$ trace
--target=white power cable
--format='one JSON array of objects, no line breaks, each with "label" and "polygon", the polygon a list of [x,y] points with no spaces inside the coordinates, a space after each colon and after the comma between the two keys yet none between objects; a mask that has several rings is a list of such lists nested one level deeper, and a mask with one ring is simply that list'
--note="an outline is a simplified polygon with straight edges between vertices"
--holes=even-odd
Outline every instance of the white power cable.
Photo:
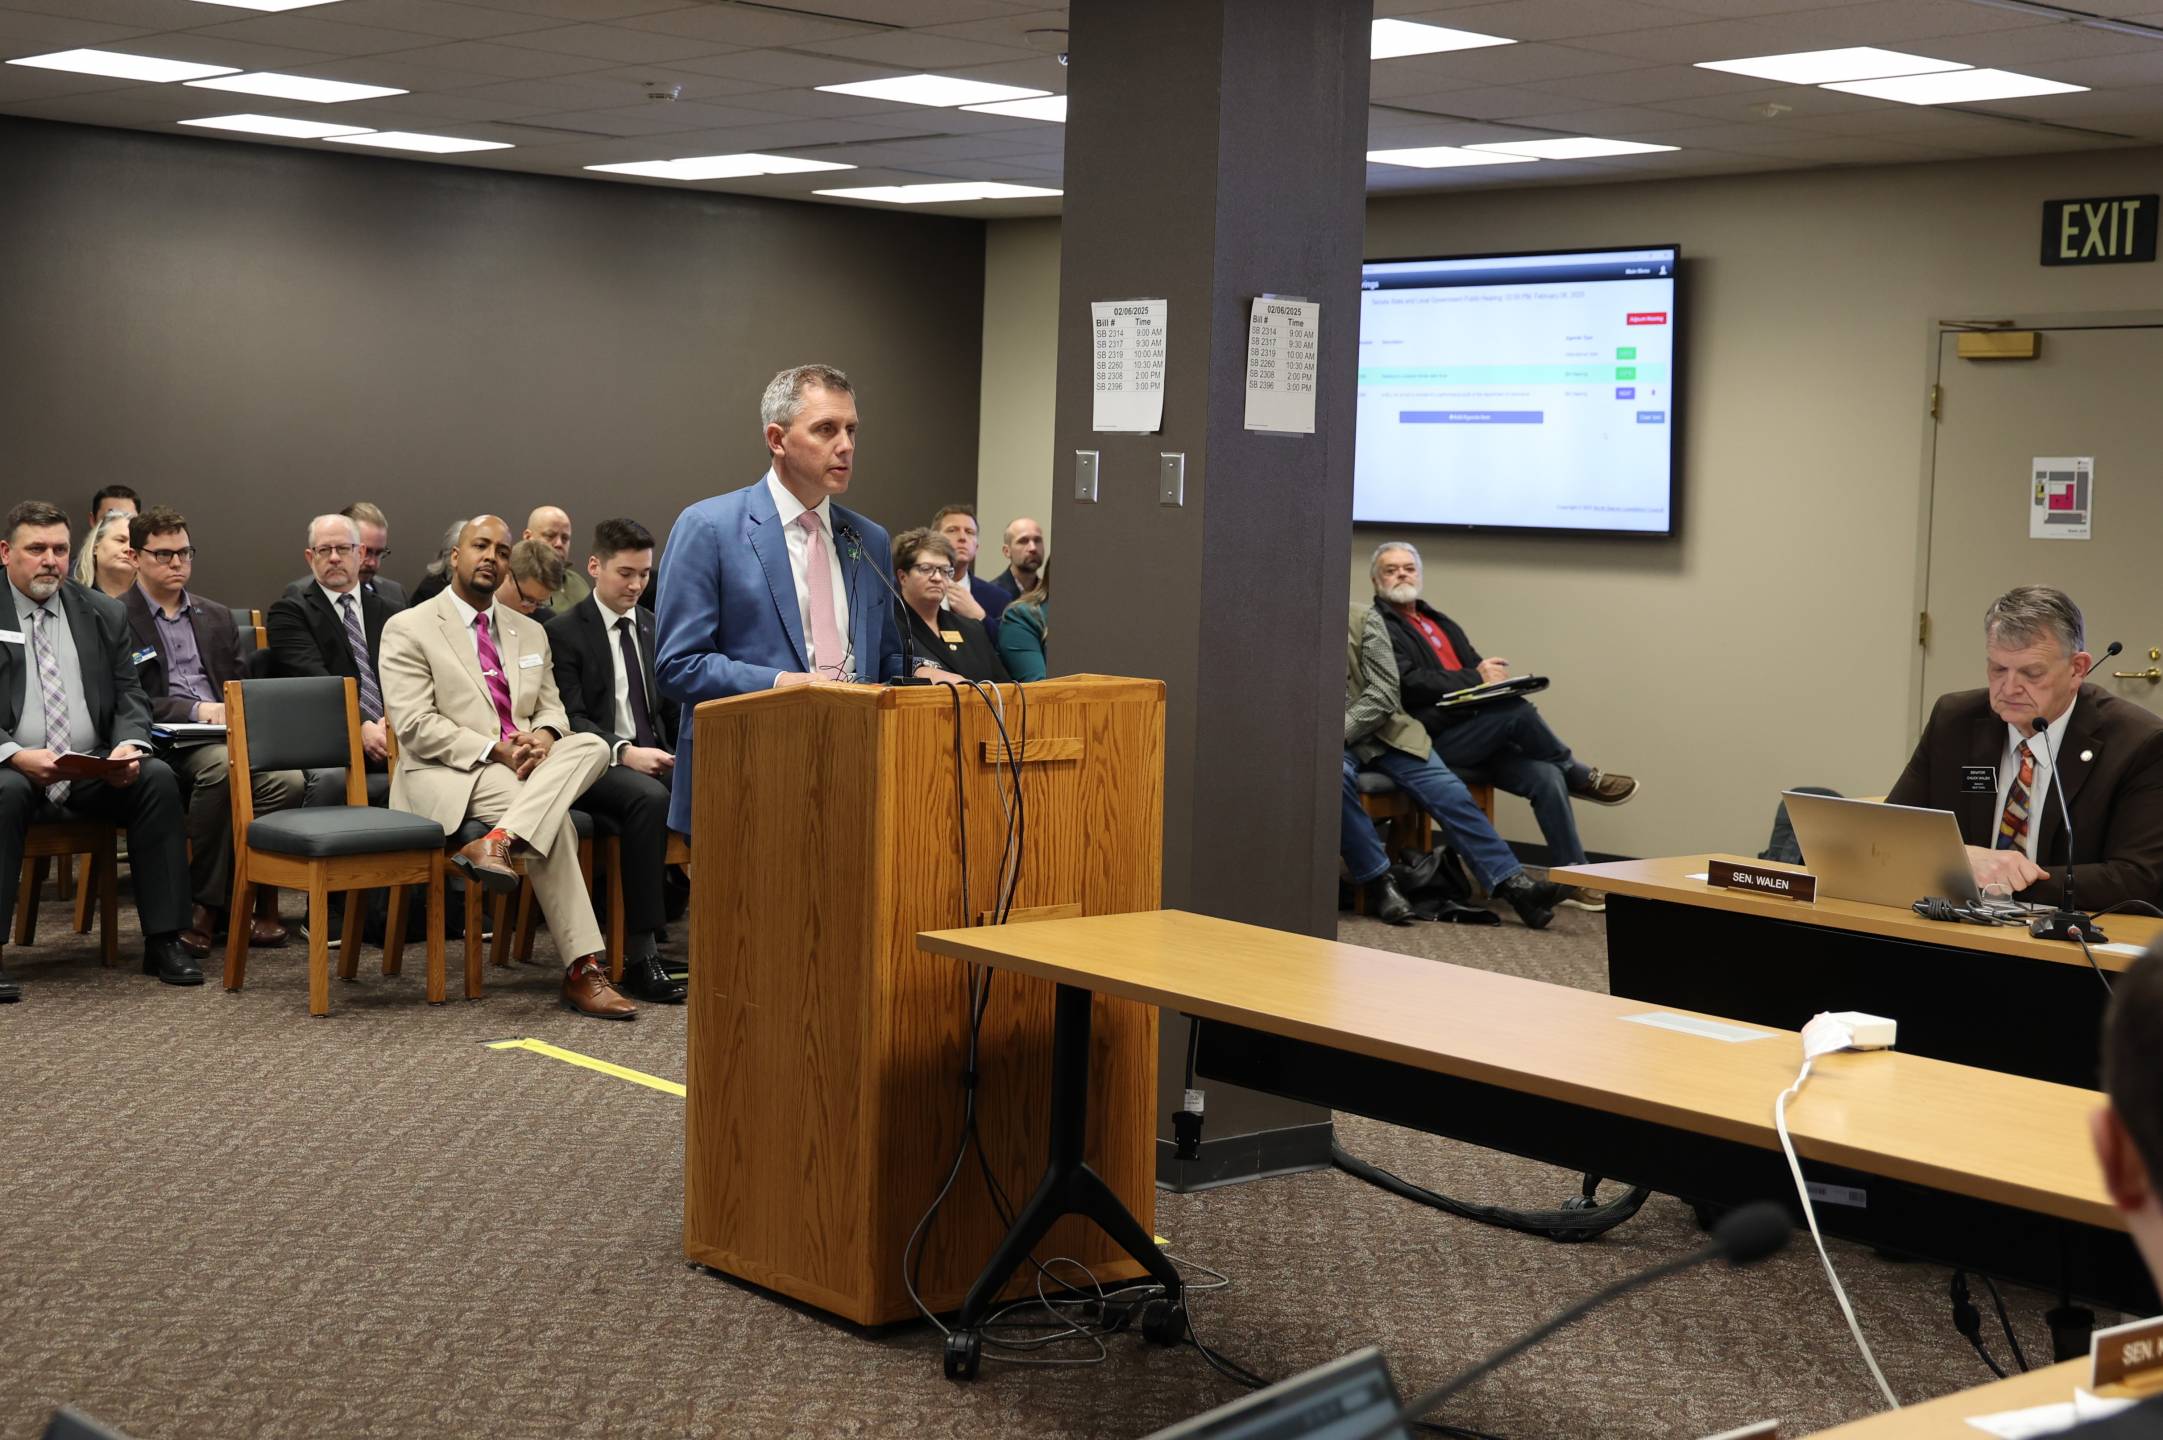
[{"label": "white power cable", "polygon": [[1810,1055],[1804,1062],[1794,1082],[1778,1096],[1775,1107],[1776,1129],[1817,1251],[1851,1333],[1871,1373],[1890,1407],[1899,1410],[1900,1404],[1878,1364],[1861,1330],[1852,1306],[1834,1269],[1818,1226],[1811,1200],[1787,1126],[1785,1110],[1789,1100],[1797,1094],[1812,1072],[1815,1055]]}]

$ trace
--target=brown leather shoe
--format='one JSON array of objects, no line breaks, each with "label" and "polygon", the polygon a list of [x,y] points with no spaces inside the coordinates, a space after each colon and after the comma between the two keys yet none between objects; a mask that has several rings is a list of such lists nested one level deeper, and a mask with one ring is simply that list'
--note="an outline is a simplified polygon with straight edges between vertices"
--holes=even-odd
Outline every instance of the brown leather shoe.
[{"label": "brown leather shoe", "polygon": [[472,881],[490,890],[507,894],[517,892],[521,879],[508,863],[510,846],[508,841],[499,836],[485,836],[467,844],[453,854],[452,863]]},{"label": "brown leather shoe", "polygon": [[616,1020],[634,1019],[637,1007],[620,995],[609,981],[606,967],[598,963],[597,957],[587,956],[573,963],[565,972],[562,994],[564,1005],[588,1017]]},{"label": "brown leather shoe", "polygon": [[1568,788],[1572,797],[1604,805],[1620,805],[1631,799],[1639,789],[1639,782],[1633,777],[1606,772],[1597,767],[1591,767],[1583,782]]},{"label": "brown leather shoe", "polygon": [[276,948],[284,945],[289,937],[289,931],[276,916],[259,915],[253,919],[250,929],[249,943],[252,948]]},{"label": "brown leather shoe", "polygon": [[177,933],[177,942],[188,955],[196,959],[207,958],[212,947],[213,937],[221,927],[218,922],[221,917],[205,906],[198,904],[193,907],[191,926]]}]

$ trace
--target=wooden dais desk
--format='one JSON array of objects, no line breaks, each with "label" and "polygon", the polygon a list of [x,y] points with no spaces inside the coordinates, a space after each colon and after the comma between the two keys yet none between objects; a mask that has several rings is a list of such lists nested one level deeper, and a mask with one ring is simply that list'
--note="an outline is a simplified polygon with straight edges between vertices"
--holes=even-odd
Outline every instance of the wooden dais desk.
[{"label": "wooden dais desk", "polygon": [[[2076,944],[2034,939],[2024,929],[1929,921],[1910,910],[1823,898],[1809,904],[1711,887],[1702,879],[1707,857],[1690,856],[1557,868],[1549,878],[1608,892],[1609,987],[1612,994],[1795,1030],[1820,1010],[1860,1010],[1896,1019],[1902,1051],[2086,1088],[2096,1085],[2099,1027],[2108,995]],[[2163,920],[2115,913],[2101,921],[2112,940],[2146,946],[2163,933]],[[2096,961],[2107,973],[2124,969],[2130,958],[2098,951]]]},{"label": "wooden dais desk", "polygon": [[[1717,1206],[1795,1198],[1773,1123],[1773,1101],[1800,1067],[1800,1039],[1790,1031],[1730,1043],[1704,1029],[1711,1016],[1671,1015],[1664,1026],[1640,1023],[1666,1007],[1169,910],[919,933],[924,950],[1054,982],[1069,1070],[1055,1078],[1056,1129],[1079,1131],[1087,1117],[1081,1046],[1091,992],[1173,1008],[1200,1019],[1199,1073]],[[2087,1091],[1894,1051],[1826,1056],[1789,1112],[1791,1136],[1813,1179],[1861,1193],[1864,1204],[1818,1206],[1822,1229],[1892,1250],[2057,1289],[2127,1311],[2151,1313],[2156,1297],[2090,1155],[2086,1119],[2101,1097]],[[974,1286],[956,1329],[967,1330],[1034,1241],[1018,1225]],[[1073,1167],[1056,1144],[1041,1197],[1054,1192]]]}]

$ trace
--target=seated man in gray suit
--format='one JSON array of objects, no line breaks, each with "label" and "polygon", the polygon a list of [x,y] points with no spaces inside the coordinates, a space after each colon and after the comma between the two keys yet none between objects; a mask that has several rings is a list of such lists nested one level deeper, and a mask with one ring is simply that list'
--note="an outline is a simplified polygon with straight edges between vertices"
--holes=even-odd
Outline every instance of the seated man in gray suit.
[{"label": "seated man in gray suit", "polygon": [[[170,985],[201,985],[203,975],[177,938],[189,919],[188,873],[183,838],[180,786],[170,768],[150,755],[150,707],[136,676],[129,625],[118,601],[66,580],[71,542],[65,512],[47,502],[25,501],[8,513],[0,550],[8,586],[0,627],[0,935],[12,921],[26,834],[33,819],[90,819],[126,826],[135,894],[145,939],[143,970]],[[111,774],[67,780],[58,769],[69,754],[91,754],[129,763]],[[0,973],[0,1002],[19,1000],[20,987]]]}]

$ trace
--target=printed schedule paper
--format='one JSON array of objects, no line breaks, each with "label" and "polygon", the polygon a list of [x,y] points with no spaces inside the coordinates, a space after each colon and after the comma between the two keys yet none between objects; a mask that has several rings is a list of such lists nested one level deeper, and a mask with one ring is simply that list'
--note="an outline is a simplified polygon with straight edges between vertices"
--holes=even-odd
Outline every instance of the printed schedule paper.
[{"label": "printed schedule paper", "polygon": [[1319,303],[1259,296],[1251,303],[1244,428],[1260,433],[1314,434],[1318,353]]},{"label": "printed schedule paper", "polygon": [[1169,303],[1164,298],[1092,302],[1094,361],[1094,396],[1092,429],[1099,432],[1151,433],[1161,429]]}]

